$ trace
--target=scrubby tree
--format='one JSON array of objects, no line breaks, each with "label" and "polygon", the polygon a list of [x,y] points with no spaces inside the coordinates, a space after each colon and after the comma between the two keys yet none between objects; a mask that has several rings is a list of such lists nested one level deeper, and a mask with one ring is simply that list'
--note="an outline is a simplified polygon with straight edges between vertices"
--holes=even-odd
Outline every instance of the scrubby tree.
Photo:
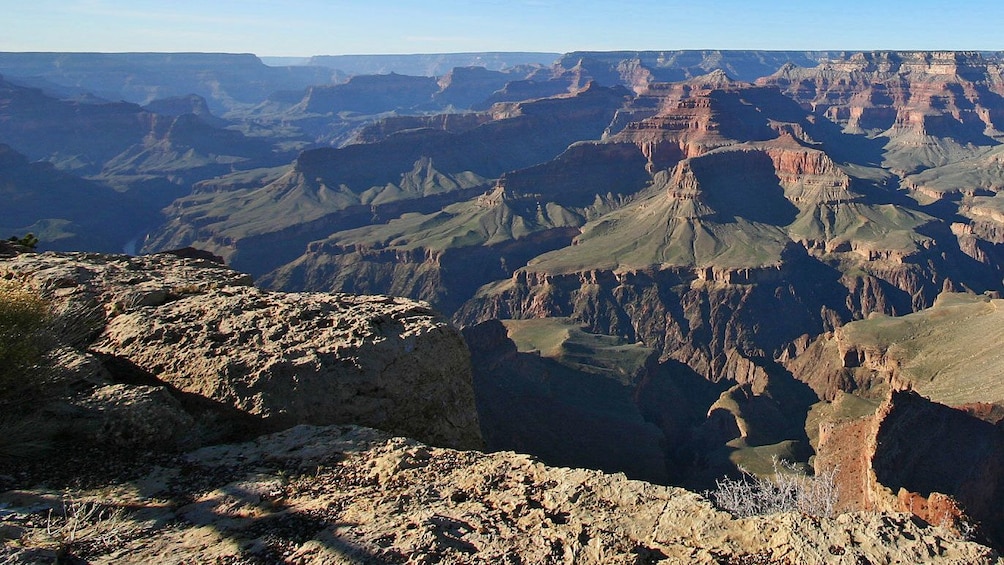
[{"label": "scrubby tree", "polygon": [[24,237],[11,236],[8,240],[16,245],[22,246],[31,249],[35,249],[39,243],[39,239],[32,233],[28,232]]},{"label": "scrubby tree", "polygon": [[774,474],[770,476],[756,476],[740,468],[743,476],[737,479],[727,478],[716,481],[716,489],[707,493],[716,505],[738,517],[745,517],[790,512],[798,512],[821,517],[830,517],[834,515],[838,494],[836,483],[837,468],[812,476],[801,475],[793,464],[774,457],[773,462]]}]

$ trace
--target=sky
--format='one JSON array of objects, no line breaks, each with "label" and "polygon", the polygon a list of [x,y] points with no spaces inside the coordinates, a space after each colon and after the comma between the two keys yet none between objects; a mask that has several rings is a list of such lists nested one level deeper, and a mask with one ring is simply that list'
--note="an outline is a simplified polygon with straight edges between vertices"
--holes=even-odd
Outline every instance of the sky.
[{"label": "sky", "polygon": [[579,50],[763,49],[775,50],[1004,50],[1004,3],[997,0],[901,0],[650,0],[465,0],[0,0],[5,25],[0,41],[0,51],[135,52],[211,52],[254,53],[260,56],[295,56],[394,53],[436,53],[486,51],[536,51],[561,53]]}]

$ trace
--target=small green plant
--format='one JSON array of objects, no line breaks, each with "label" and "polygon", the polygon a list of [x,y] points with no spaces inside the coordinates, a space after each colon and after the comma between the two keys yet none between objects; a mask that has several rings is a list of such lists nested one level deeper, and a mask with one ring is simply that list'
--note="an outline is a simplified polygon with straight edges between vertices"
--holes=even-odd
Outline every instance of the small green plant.
[{"label": "small green plant", "polygon": [[0,280],[0,401],[9,400],[11,396],[38,379],[32,378],[32,371],[40,365],[48,348],[46,330],[51,319],[50,304],[36,292],[15,281],[7,280]]},{"label": "small green plant", "polygon": [[742,475],[739,479],[725,478],[716,481],[716,488],[708,494],[716,505],[738,517],[748,517],[758,515],[767,515],[795,511],[819,517],[830,517],[834,516],[838,493],[836,482],[837,468],[812,476],[800,474],[795,464],[773,457],[774,475],[762,477],[756,476],[741,468]]},{"label": "small green plant", "polygon": [[12,236],[7,240],[17,245],[19,245],[31,249],[35,249],[39,243],[39,239],[32,233],[28,232],[25,236],[19,238],[16,236]]}]

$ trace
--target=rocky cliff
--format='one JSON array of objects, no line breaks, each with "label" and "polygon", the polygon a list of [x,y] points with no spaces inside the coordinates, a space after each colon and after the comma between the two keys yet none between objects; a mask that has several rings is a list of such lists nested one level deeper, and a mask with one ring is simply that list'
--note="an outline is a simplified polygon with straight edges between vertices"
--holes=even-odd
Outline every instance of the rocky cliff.
[{"label": "rocky cliff", "polygon": [[996,345],[1000,339],[1001,300],[985,295],[943,293],[932,308],[900,317],[875,315],[866,320],[855,321],[817,339],[803,353],[787,364],[794,375],[811,386],[823,399],[832,400],[842,392],[852,392],[867,397],[882,397],[889,389],[910,388],[937,402],[957,406],[982,402],[1004,404],[1004,390],[996,377],[1004,362]]},{"label": "rocky cliff", "polygon": [[[288,294],[263,292],[250,286],[251,278],[204,258],[181,258],[168,254],[140,257],[88,254],[22,254],[0,263],[0,276],[37,290],[52,303],[59,340],[92,369],[85,383],[70,384],[90,395],[116,385],[142,385],[178,398],[183,407],[210,421],[204,426],[176,430],[188,443],[201,441],[200,434],[220,434],[213,426],[259,430],[277,429],[300,423],[364,423],[440,445],[468,448],[481,446],[471,383],[469,354],[457,331],[425,305],[405,299],[322,294]],[[150,443],[151,438],[136,437],[136,443]],[[66,426],[72,436],[72,418]]]},{"label": "rocky cliff", "polygon": [[891,391],[873,415],[858,419],[826,422],[820,426],[815,464],[817,471],[836,470],[840,496],[838,507],[843,510],[870,510],[910,512],[929,522],[970,529],[997,544],[1001,543],[1003,517],[1000,510],[1004,494],[1000,478],[1004,462],[1004,436],[999,425],[984,420],[968,412],[932,402],[912,391]]},{"label": "rocky cliff", "polygon": [[887,166],[905,172],[942,165],[972,153],[974,148],[995,143],[991,140],[1000,136],[1001,111],[998,101],[1001,94],[1001,67],[997,61],[973,52],[874,52],[850,54],[825,59],[816,67],[799,68],[788,64],[771,76],[760,79],[759,83],[776,85],[803,105],[839,124],[847,131],[887,138],[886,151]]},{"label": "rocky cliff", "polygon": [[815,442],[816,470],[836,469],[841,489],[841,509],[877,509],[913,512],[927,521],[976,525],[996,544],[1002,539],[1000,508],[1002,443],[999,415],[1004,398],[997,376],[1002,368],[999,352],[999,299],[984,296],[944,293],[933,308],[900,317],[876,315],[843,326],[821,337],[787,364],[795,376],[810,385],[825,402],[814,407],[806,426]]}]

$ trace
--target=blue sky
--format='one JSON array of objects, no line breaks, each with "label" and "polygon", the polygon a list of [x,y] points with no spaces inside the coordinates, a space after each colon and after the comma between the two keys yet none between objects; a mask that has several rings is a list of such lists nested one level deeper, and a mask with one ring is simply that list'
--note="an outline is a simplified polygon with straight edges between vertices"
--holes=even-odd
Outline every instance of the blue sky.
[{"label": "blue sky", "polygon": [[249,52],[267,56],[303,56],[319,54],[449,52],[478,51],[530,51],[702,49],[853,50],[889,49],[1004,50],[1004,2],[989,0],[947,2],[943,0],[884,1],[880,0],[809,1],[781,0],[646,0],[617,2],[601,0],[428,0],[424,1],[338,0],[0,0],[5,25],[0,41],[0,51],[68,51]]}]

